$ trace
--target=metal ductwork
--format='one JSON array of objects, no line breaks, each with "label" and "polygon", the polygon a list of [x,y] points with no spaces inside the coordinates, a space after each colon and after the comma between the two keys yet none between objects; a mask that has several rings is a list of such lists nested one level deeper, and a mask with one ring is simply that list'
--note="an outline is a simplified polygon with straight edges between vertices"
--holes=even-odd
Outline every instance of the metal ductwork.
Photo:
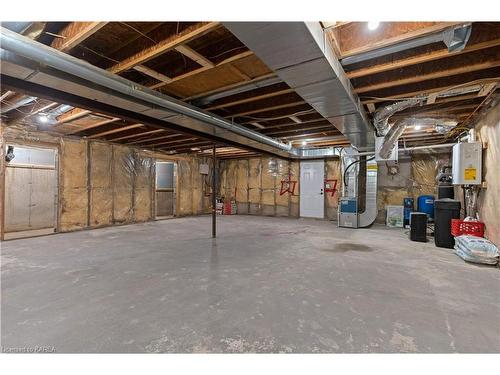
[{"label": "metal ductwork", "polygon": [[399,52],[434,43],[444,42],[450,53],[460,51],[464,49],[469,39],[471,33],[472,27],[471,23],[467,23],[462,25],[451,27],[439,32],[412,39],[388,46],[351,56],[346,57],[340,60],[342,67],[387,55]]},{"label": "metal ductwork", "polygon": [[423,104],[425,99],[416,98],[403,101],[396,102],[386,106],[380,109],[374,114],[373,121],[378,136],[385,136],[389,130],[389,125],[388,121],[391,116],[400,111],[419,105]]},{"label": "metal ductwork", "polygon": [[0,23],[1,27],[2,27],[7,29],[21,34],[29,28],[32,23],[33,22],[2,22]]},{"label": "metal ductwork", "polygon": [[0,49],[2,74],[13,79],[17,83],[22,82],[63,92],[87,102],[100,103],[148,118],[155,119],[155,127],[161,119],[162,127],[183,129],[187,133],[199,134],[219,141],[250,148],[285,158],[294,158],[329,157],[338,155],[337,150],[332,147],[317,149],[297,149],[288,144],[233,123],[223,118],[133,82],[94,66],[88,63],[3,28],[0,37],[2,49]]},{"label": "metal ductwork", "polygon": [[350,82],[332,49],[319,22],[224,22],[224,26],[228,29],[249,48],[271,69],[299,95],[318,112],[348,138],[352,145],[359,149],[373,148],[374,144],[373,129],[359,100],[352,87]]},{"label": "metal ductwork", "polygon": [[186,131],[193,130],[221,139],[226,139],[232,143],[236,143],[283,157],[296,157],[301,152],[292,149],[291,145],[283,143],[275,139],[230,122],[220,117],[140,85],[94,66],[88,63],[29,39],[2,27],[1,36],[1,46],[2,74],[70,93],[89,99],[139,113],[156,119],[160,119],[168,123],[173,123],[182,126]]},{"label": "metal ductwork", "polygon": [[380,158],[385,159],[389,158],[398,140],[408,126],[434,127],[438,131],[442,129],[450,130],[459,123],[456,120],[448,118],[405,118],[395,122],[385,136],[379,152]]},{"label": "metal ductwork", "polygon": [[272,77],[270,78],[264,79],[256,81],[231,89],[209,95],[193,100],[192,104],[196,106],[201,106],[209,104],[216,100],[229,96],[234,95],[256,89],[276,84],[282,82],[279,77]]},{"label": "metal ductwork", "polygon": [[13,110],[15,110],[21,107],[23,107],[32,103],[36,98],[31,96],[26,96],[19,99],[14,102],[10,102],[7,98],[1,105],[1,114],[4,114]]}]

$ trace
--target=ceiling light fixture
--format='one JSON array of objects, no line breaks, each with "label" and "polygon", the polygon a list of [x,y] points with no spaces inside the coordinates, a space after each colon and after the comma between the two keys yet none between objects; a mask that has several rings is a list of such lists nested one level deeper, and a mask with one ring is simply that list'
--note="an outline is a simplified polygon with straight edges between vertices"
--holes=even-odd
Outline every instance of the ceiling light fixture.
[{"label": "ceiling light fixture", "polygon": [[420,125],[415,125],[414,128],[416,130],[420,130],[422,126]]},{"label": "ceiling light fixture", "polygon": [[376,30],[379,26],[380,22],[376,21],[369,21],[367,25],[369,30],[372,30],[370,31]]},{"label": "ceiling light fixture", "polygon": [[307,141],[305,140],[303,140],[301,144],[303,145],[301,146],[306,146],[307,145]]},{"label": "ceiling light fixture", "polygon": [[49,119],[47,115],[41,114],[43,115],[39,115],[38,118],[41,123],[48,123]]}]

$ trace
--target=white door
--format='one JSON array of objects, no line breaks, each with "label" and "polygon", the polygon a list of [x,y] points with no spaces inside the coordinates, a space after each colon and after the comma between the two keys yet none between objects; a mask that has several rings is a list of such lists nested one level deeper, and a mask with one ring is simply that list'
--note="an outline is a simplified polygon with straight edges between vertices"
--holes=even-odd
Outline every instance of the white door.
[{"label": "white door", "polygon": [[301,170],[300,175],[300,217],[323,218],[324,216],[324,163],[323,159],[318,161],[313,161],[301,162],[300,167]]}]

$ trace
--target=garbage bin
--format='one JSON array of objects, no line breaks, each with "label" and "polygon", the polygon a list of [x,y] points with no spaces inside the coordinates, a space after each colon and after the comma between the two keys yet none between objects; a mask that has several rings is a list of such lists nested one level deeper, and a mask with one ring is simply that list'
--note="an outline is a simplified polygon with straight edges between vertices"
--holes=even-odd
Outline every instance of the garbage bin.
[{"label": "garbage bin", "polygon": [[434,202],[434,213],[435,229],[434,233],[435,243],[436,247],[453,248],[455,243],[453,235],[451,233],[451,219],[460,219],[460,212],[461,206],[460,201],[447,198],[439,199]]}]

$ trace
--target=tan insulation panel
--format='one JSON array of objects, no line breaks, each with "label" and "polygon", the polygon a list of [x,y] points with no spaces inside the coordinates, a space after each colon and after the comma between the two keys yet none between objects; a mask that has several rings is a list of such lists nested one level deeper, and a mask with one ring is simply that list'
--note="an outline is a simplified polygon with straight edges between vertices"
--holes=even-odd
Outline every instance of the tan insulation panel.
[{"label": "tan insulation panel", "polygon": [[228,200],[235,199],[236,186],[237,180],[237,176],[238,160],[229,160],[225,162],[226,167],[226,171],[224,183],[224,189],[222,193],[225,199]]},{"label": "tan insulation panel", "polygon": [[[341,175],[340,158],[336,158],[334,159],[330,159],[325,162],[325,179],[332,180],[336,180],[337,182],[336,189],[338,190],[333,194],[325,191],[325,214],[326,218],[335,220],[337,216],[339,192],[341,188]],[[330,182],[333,186],[336,182]]]},{"label": "tan insulation panel", "polygon": [[288,207],[289,203],[289,193],[286,193],[280,196],[281,185],[281,181],[288,179],[289,166],[289,162],[285,160],[278,159],[278,175],[275,179],[275,199],[276,205]]},{"label": "tan insulation panel", "polygon": [[194,158],[191,162],[192,167],[191,170],[192,176],[191,174],[192,182],[192,205],[193,209],[192,214],[195,215],[203,213],[203,205],[202,207],[203,199],[203,180],[199,170],[200,161],[198,158]]},{"label": "tan insulation panel", "polygon": [[290,163],[290,167],[291,177],[292,181],[297,181],[296,187],[293,195],[290,195],[290,199],[291,203],[294,203],[298,204],[299,203],[300,183],[300,163],[296,161],[294,161]]},{"label": "tan insulation panel", "polygon": [[249,176],[248,180],[249,198],[249,203],[260,204],[261,190],[260,192],[261,184],[261,162],[260,158],[250,158],[249,161]]},{"label": "tan insulation panel", "polygon": [[152,187],[154,177],[152,173],[152,159],[141,154],[135,154],[136,159],[135,176],[134,211],[134,219],[137,223],[153,219],[152,218]]},{"label": "tan insulation panel", "polygon": [[[377,221],[384,224],[386,214],[385,209],[387,205],[403,205],[404,198],[409,197],[413,198],[415,203],[415,209],[418,196],[423,195],[434,195],[437,199],[437,189],[435,179],[439,170],[446,165],[450,165],[450,154],[447,152],[428,150],[430,151],[413,152],[409,160],[401,159],[399,164],[400,168],[400,172],[391,179],[387,174],[387,170],[383,165],[379,167],[378,189],[377,200],[378,214]],[[409,163],[408,176],[404,176],[405,163]]]},{"label": "tan insulation panel", "polygon": [[61,179],[60,190],[60,232],[82,229],[87,226],[88,203],[87,182],[87,142],[83,141],[74,141],[66,140],[61,143],[60,163]]},{"label": "tan insulation panel", "polygon": [[178,211],[176,215],[181,216],[191,215],[193,210],[192,209],[192,205],[193,201],[192,196],[192,186],[191,171],[192,167],[190,161],[184,160],[178,160],[178,188],[177,192],[178,206]]},{"label": "tan insulation panel", "polygon": [[267,157],[263,157],[262,160],[262,199],[261,203],[264,205],[270,205],[275,206],[275,178],[269,171],[269,166],[272,158]]},{"label": "tan insulation panel", "polygon": [[500,164],[500,103],[479,119],[476,126],[478,138],[483,144],[487,142],[488,146],[486,150],[483,150],[483,179],[486,183],[486,189],[482,189],[479,195],[478,204],[479,219],[485,223],[485,236],[498,247],[500,247],[500,216],[498,208],[500,200],[500,173],[498,173]]},{"label": "tan insulation panel", "polygon": [[91,153],[90,157],[91,169],[91,205],[90,226],[100,226],[112,224],[113,189],[112,186],[112,146],[108,144],[95,142],[91,142]]},{"label": "tan insulation panel", "polygon": [[132,150],[129,147],[113,145],[113,169],[113,175],[112,179],[113,187],[113,221],[116,223],[130,223],[133,219],[133,197],[134,171]]},{"label": "tan insulation panel", "polygon": [[247,203],[248,201],[248,160],[237,160],[237,169],[236,174],[237,172],[236,191],[236,202]]}]

